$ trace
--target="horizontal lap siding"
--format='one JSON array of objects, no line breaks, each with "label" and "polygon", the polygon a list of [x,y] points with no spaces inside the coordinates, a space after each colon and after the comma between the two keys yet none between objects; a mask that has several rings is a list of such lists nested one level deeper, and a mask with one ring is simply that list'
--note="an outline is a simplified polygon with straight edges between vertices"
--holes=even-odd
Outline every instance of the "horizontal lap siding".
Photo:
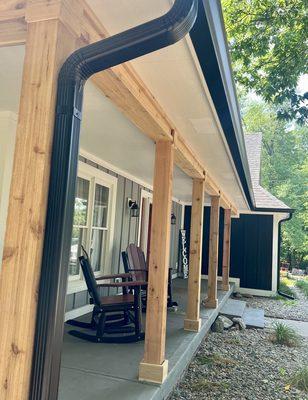
[{"label": "horizontal lap siding", "polygon": [[[118,273],[124,271],[121,255],[121,251],[126,250],[129,243],[138,243],[139,223],[139,218],[131,218],[127,203],[128,198],[137,201],[138,205],[141,206],[141,190],[150,191],[146,188],[129,179],[115,173],[81,156],[80,161],[99,169],[113,176],[117,177],[117,184],[116,207],[114,227],[114,234],[112,254],[112,273]],[[170,264],[176,270],[178,263],[178,253],[179,231],[182,221],[182,205],[173,201],[172,207],[173,211],[176,217],[176,225],[172,226],[171,231],[172,238],[171,239]],[[88,304],[88,298],[87,291],[80,292],[67,295],[66,304],[66,311],[70,311]]]}]

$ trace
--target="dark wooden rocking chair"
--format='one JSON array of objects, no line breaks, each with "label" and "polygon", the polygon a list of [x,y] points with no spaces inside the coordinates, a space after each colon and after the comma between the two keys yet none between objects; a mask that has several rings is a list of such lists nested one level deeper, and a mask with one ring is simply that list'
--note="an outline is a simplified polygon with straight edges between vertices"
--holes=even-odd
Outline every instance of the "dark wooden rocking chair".
[{"label": "dark wooden rocking chair", "polygon": [[[124,267],[125,273],[129,273],[133,275],[134,279],[138,281],[148,281],[148,269],[144,253],[141,248],[134,244],[129,244],[126,251],[122,251],[122,259]],[[172,292],[172,268],[169,268],[168,277],[168,290],[167,307],[169,308],[178,306],[177,302],[173,301]],[[142,293],[142,302],[145,309],[146,304],[147,290],[147,285],[143,286],[145,287],[141,287]]]},{"label": "dark wooden rocking chair", "polygon": [[[90,304],[94,304],[92,315],[91,322],[87,323],[75,320],[69,320],[66,324],[86,329],[96,330],[96,334],[90,334],[77,330],[70,330],[68,333],[73,336],[89,341],[99,343],[128,343],[138,341],[144,339],[144,332],[142,332],[142,321],[141,314],[142,310],[141,301],[141,287],[147,286],[146,282],[134,280],[130,273],[103,276],[95,278],[89,259],[87,252],[82,248],[84,254],[79,259],[90,297]],[[99,287],[112,288],[122,288],[123,294],[111,296],[100,296],[99,291]],[[96,282],[103,280],[112,280],[113,282],[99,284]],[[115,282],[117,278],[123,280],[120,282]],[[117,336],[116,334],[122,334]]]}]

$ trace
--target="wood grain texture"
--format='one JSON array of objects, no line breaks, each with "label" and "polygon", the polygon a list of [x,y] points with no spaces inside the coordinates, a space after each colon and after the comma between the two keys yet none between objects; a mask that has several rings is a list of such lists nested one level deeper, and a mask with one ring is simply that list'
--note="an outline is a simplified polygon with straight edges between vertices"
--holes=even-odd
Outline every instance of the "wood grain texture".
[{"label": "wood grain texture", "polygon": [[156,143],[156,151],[154,177],[153,192],[153,201],[149,266],[148,298],[147,301],[146,326],[145,345],[144,358],[143,362],[149,364],[162,364],[165,358],[166,323],[167,303],[167,288],[170,245],[170,221],[172,198],[173,164],[173,147],[171,142],[161,141]]},{"label": "wood grain texture", "polygon": [[[191,321],[199,321],[200,317],[200,301],[201,279],[201,265],[202,243],[203,220],[204,202],[204,180],[194,179],[193,182],[192,205],[191,218],[190,241],[189,262],[188,294],[188,298],[186,316],[184,323],[184,328],[187,327],[187,330],[192,330],[193,324]],[[200,324],[195,323],[195,327],[200,328]],[[187,323],[185,324],[186,319]]]},{"label": "wood grain texture", "polygon": [[208,283],[207,298],[204,305],[208,308],[216,308],[218,303],[217,300],[217,283],[218,261],[218,254],[219,232],[219,223],[220,201],[220,196],[212,196],[211,199],[210,229],[209,250],[209,256],[208,279]]},{"label": "wood grain texture", "polygon": [[[91,79],[94,83],[119,109],[130,121],[136,125],[141,132],[155,142],[165,140],[173,142],[175,147],[174,162],[186,174],[192,178],[206,178],[206,184],[205,191],[210,195],[221,195],[221,204],[223,208],[231,208],[233,216],[238,213],[236,208],[224,193],[217,183],[210,175],[196,154],[185,141],[184,136],[177,128],[174,123],[166,113],[163,108],[134,69],[129,62],[95,74]],[[0,6],[0,45],[11,45],[23,43],[25,39],[26,31],[25,19],[28,22],[58,18],[78,39],[78,47],[93,43],[110,36],[106,29],[85,0],[26,0],[19,2],[15,0],[3,0]],[[1,17],[3,21],[4,26],[1,26]]]},{"label": "wood grain texture", "polygon": [[225,209],[224,212],[224,217],[223,250],[223,256],[222,277],[222,289],[227,292],[230,288],[229,282],[230,264],[230,249],[231,227],[231,210],[229,209]]},{"label": "wood grain texture", "polygon": [[3,260],[0,281],[0,305],[1,311],[0,340],[0,400],[24,400],[28,399],[38,291],[43,243],[50,168],[50,160],[52,144],[57,77],[59,68],[75,47],[75,41],[61,23],[56,20],[28,24],[28,28],[23,75],[12,179],[11,184]]}]

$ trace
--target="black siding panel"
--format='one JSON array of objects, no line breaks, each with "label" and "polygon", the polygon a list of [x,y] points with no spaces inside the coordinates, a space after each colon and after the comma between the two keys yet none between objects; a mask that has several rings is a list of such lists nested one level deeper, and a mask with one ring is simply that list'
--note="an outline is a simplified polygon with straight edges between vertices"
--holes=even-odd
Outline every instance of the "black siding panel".
[{"label": "black siding panel", "polygon": [[[242,287],[263,290],[271,290],[272,284],[272,260],[273,238],[273,215],[247,214],[241,214],[240,218],[236,219],[232,219],[231,236],[230,276],[240,279],[240,286]],[[209,230],[210,224],[210,207],[205,207],[204,212],[203,238],[202,261],[202,274],[207,275],[208,271]],[[223,234],[224,214],[221,208],[220,212],[219,235],[219,256],[218,275],[222,274]],[[190,230],[191,206],[186,206],[185,211],[184,228],[187,232],[187,241],[189,247]]]}]

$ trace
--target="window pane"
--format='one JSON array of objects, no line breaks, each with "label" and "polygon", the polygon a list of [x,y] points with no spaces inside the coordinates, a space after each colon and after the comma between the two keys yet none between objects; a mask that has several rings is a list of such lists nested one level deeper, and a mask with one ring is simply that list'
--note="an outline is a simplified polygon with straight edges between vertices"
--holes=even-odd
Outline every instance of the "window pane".
[{"label": "window pane", "polygon": [[107,226],[108,201],[109,195],[109,188],[96,184],[95,187],[94,207],[93,214],[93,226],[96,227],[102,227],[106,228]]},{"label": "window pane", "polygon": [[72,224],[79,226],[86,226],[87,224],[88,205],[89,191],[90,182],[88,180],[78,177],[77,180],[77,186],[75,200],[74,219],[74,223]]},{"label": "window pane", "polygon": [[107,231],[93,228],[92,230],[91,241],[90,254],[92,267],[94,271],[99,271],[103,269],[106,255],[106,245]]},{"label": "window pane", "polygon": [[79,275],[79,273],[80,267],[78,258],[81,254],[81,245],[85,246],[87,233],[87,229],[85,228],[81,228],[73,227],[70,256],[69,267],[69,274],[70,276],[74,276]]}]

